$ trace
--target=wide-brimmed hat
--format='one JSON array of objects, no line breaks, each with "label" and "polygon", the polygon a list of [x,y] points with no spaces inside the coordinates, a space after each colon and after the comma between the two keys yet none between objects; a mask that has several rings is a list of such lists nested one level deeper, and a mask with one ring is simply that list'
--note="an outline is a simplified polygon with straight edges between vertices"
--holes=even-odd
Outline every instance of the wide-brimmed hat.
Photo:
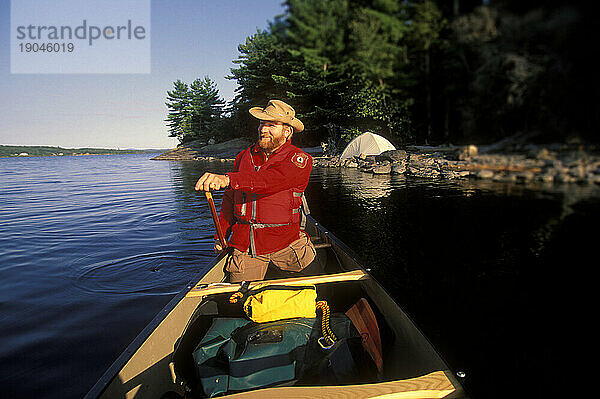
[{"label": "wide-brimmed hat", "polygon": [[295,117],[295,111],[291,106],[280,100],[273,99],[269,101],[266,107],[254,107],[249,110],[251,115],[261,120],[281,122],[289,125],[293,127],[295,132],[300,132],[304,130],[304,125],[299,119]]}]

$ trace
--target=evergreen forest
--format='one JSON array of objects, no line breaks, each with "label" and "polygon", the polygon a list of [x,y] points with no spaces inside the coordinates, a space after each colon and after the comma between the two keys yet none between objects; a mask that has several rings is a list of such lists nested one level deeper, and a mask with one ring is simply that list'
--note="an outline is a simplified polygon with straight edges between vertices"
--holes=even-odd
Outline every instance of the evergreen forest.
[{"label": "evergreen forest", "polygon": [[480,144],[520,135],[534,141],[562,141],[574,137],[597,142],[597,80],[594,62],[599,49],[591,39],[593,13],[587,2],[547,0],[286,0],[284,14],[274,16],[267,29],[255,32],[238,46],[239,55],[227,77],[238,84],[235,98],[229,104],[223,100],[214,81],[208,75],[189,83],[176,81],[167,96],[169,134],[183,143],[195,140],[220,142],[237,137],[255,137],[257,123],[247,112],[251,106],[264,106],[270,98],[279,98],[293,106],[306,127],[305,133],[293,137],[298,145],[311,146],[326,142],[337,149],[362,132],[369,131],[380,134],[396,144]]}]

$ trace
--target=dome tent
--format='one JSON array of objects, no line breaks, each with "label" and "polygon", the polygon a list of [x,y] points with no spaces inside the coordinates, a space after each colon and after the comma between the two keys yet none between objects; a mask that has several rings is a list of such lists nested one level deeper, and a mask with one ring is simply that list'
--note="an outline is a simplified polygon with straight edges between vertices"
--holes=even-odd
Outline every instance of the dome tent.
[{"label": "dome tent", "polygon": [[359,156],[361,153],[367,155],[378,155],[385,151],[397,149],[388,140],[381,136],[370,132],[365,132],[351,141],[345,148],[340,156],[340,160],[351,158],[355,156]]}]

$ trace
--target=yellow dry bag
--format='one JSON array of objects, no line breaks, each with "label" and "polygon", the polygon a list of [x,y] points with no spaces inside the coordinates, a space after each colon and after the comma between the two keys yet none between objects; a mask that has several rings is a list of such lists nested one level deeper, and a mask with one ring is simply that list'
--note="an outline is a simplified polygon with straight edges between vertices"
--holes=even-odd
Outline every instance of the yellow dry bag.
[{"label": "yellow dry bag", "polygon": [[[316,318],[316,287],[313,285],[306,286],[262,285],[258,284],[242,296],[246,298],[243,307],[244,311],[249,318],[254,321],[260,323],[292,318]],[[233,295],[232,300],[239,292]]]}]

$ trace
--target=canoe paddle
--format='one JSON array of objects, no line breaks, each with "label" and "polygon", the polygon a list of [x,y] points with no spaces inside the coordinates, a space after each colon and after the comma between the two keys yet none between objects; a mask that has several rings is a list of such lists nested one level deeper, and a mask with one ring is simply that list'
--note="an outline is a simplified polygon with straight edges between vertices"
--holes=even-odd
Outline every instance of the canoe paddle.
[{"label": "canoe paddle", "polygon": [[[251,289],[258,285],[293,285],[291,286],[303,285],[322,284],[327,283],[351,281],[365,280],[371,277],[360,269],[351,271],[324,275],[317,275],[297,277],[281,279],[258,281],[249,282],[247,289]],[[237,292],[241,287],[242,283],[220,283],[222,282],[208,283],[198,282],[186,295],[186,297],[196,297],[224,293]]]},{"label": "canoe paddle", "polygon": [[368,302],[365,298],[361,298],[345,313],[350,319],[362,337],[362,342],[363,346],[375,363],[379,373],[381,376],[383,371],[383,360],[380,334],[377,320]]},{"label": "canoe paddle", "polygon": [[212,216],[213,221],[217,232],[217,235],[223,249],[225,249],[227,245],[225,239],[221,226],[219,222],[218,216],[212,195],[210,191],[205,191],[205,195],[207,199]]}]

